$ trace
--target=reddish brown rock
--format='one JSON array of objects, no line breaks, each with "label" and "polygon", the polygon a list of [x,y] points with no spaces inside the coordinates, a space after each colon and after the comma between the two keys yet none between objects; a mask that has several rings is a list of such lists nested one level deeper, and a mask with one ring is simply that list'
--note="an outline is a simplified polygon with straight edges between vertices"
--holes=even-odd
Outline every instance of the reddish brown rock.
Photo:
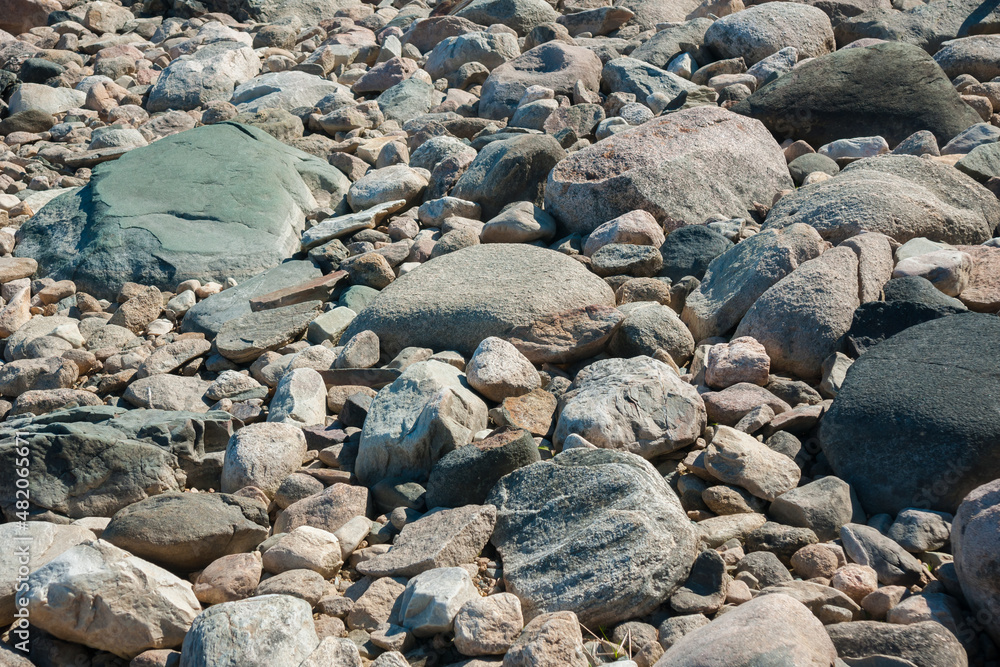
[{"label": "reddish brown rock", "polygon": [[1000,310],[1000,248],[995,248],[984,246],[958,246],[958,249],[970,255],[973,261],[973,269],[967,284],[958,297],[970,310],[979,312],[994,313]]}]

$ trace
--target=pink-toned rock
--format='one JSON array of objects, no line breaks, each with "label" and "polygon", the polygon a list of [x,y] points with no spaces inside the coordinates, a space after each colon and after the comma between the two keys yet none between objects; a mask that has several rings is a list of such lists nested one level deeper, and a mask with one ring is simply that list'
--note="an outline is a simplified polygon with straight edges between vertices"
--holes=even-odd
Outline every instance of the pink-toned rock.
[{"label": "pink-toned rock", "polygon": [[212,562],[200,573],[194,585],[194,592],[199,601],[206,604],[216,604],[244,599],[251,596],[259,584],[262,571],[261,557],[259,552],[251,552],[224,556]]},{"label": "pink-toned rock", "polygon": [[913,276],[918,276],[926,278],[945,294],[953,297],[961,294],[967,286],[973,272],[973,261],[971,255],[956,249],[944,249],[904,259],[897,264],[893,271],[892,277]]},{"label": "pink-toned rock", "polygon": [[770,360],[763,345],[751,337],[734,338],[730,343],[715,344],[708,352],[706,370],[706,384],[718,390],[743,382],[761,386],[767,384],[770,366]]},{"label": "pink-toned rock", "polygon": [[0,311],[0,338],[6,338],[10,336],[31,319],[31,298],[30,287],[25,287],[17,291],[10,300]]},{"label": "pink-toned rock", "polygon": [[832,577],[831,586],[844,593],[856,602],[860,603],[870,594],[878,589],[877,575],[874,569],[868,566],[850,563],[837,570]]},{"label": "pink-toned rock", "polygon": [[591,256],[602,247],[609,244],[625,244],[661,246],[666,239],[661,226],[651,214],[643,210],[636,210],[624,214],[604,223],[594,230],[589,236],[584,247],[584,255]]},{"label": "pink-toned rock", "polygon": [[883,286],[891,278],[894,264],[892,248],[888,236],[875,232],[863,232],[844,241],[841,245],[851,248],[858,256],[858,270],[859,298],[861,304],[881,299]]},{"label": "pink-toned rock", "polygon": [[733,426],[747,413],[761,405],[768,405],[778,415],[790,410],[791,406],[762,387],[745,382],[739,382],[720,391],[702,393],[709,421],[728,426]]},{"label": "pink-toned rock", "polygon": [[972,258],[973,267],[966,286],[959,295],[959,299],[971,310],[978,312],[994,313],[1000,310],[1000,248],[995,248],[984,246],[958,246],[957,249],[968,254]]},{"label": "pink-toned rock", "polygon": [[321,493],[297,501],[281,512],[276,519],[273,533],[289,532],[300,525],[308,525],[333,533],[353,518],[366,515],[369,503],[369,490],[365,487],[338,483],[327,488]]},{"label": "pink-toned rock", "polygon": [[529,324],[515,328],[506,337],[522,354],[535,364],[550,363],[568,363],[588,358],[602,351],[617,327],[624,318],[624,314],[615,308],[602,305],[593,305],[542,317]]},{"label": "pink-toned rock", "polygon": [[62,5],[57,0],[0,0],[0,29],[16,35],[27,32],[33,28],[47,25],[47,20],[49,13],[63,9]]},{"label": "pink-toned rock", "polygon": [[352,90],[356,93],[382,92],[412,76],[419,68],[416,62],[408,58],[394,57],[375,66],[354,83]]}]

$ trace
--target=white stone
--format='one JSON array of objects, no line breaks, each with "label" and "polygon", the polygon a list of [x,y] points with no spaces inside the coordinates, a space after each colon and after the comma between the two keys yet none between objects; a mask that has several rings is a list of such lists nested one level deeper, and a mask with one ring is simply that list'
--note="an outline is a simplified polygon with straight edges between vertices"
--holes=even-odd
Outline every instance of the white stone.
[{"label": "white stone", "polygon": [[426,637],[449,631],[460,608],[467,602],[480,596],[468,571],[460,567],[430,569],[409,580],[401,598],[400,613],[403,626],[411,630],[417,637]]}]

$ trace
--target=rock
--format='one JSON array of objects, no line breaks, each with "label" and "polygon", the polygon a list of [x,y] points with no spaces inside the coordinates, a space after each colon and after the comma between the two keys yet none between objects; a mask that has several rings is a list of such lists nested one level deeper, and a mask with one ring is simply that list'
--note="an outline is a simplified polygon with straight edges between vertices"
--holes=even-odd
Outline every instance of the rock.
[{"label": "rock", "polygon": [[27,111],[39,111],[54,115],[75,108],[81,108],[86,100],[86,95],[82,92],[71,88],[51,87],[47,85],[32,83],[23,83],[14,90],[9,99],[9,111],[11,115]]},{"label": "rock", "polygon": [[709,473],[721,481],[741,486],[755,496],[770,501],[795,488],[801,473],[793,460],[772,450],[750,436],[726,426],[720,426],[705,452],[705,465]]},{"label": "rock", "polygon": [[[480,117],[496,120],[511,117],[526,89],[533,85],[539,85],[552,89],[558,94],[572,95],[576,81],[581,81],[584,88],[595,93],[599,86],[602,66],[599,58],[591,51],[581,47],[555,41],[542,44],[526,51],[519,56],[496,67],[483,84],[480,102]],[[506,3],[515,4],[513,0],[476,0],[458,14],[471,19],[467,11],[479,3]]]},{"label": "rock", "polygon": [[870,659],[874,656],[889,656],[910,662],[918,667],[961,667],[968,664],[965,651],[952,633],[939,623],[927,621],[908,625],[896,625],[867,620],[827,625],[827,631],[840,656],[845,659]]},{"label": "rock", "polygon": [[681,614],[704,613],[711,613],[719,609],[725,601],[728,588],[728,577],[726,573],[726,565],[721,556],[715,550],[705,550],[700,553],[694,562],[688,579],[670,598],[671,608]]},{"label": "rock", "polygon": [[[675,56],[684,52],[680,44],[691,44],[700,52],[702,56],[706,55],[702,47],[706,30],[712,24],[712,20],[707,18],[695,18],[656,32],[630,54],[632,58],[642,60],[660,68],[666,68]],[[656,17],[652,23],[662,20]],[[649,8],[654,3],[646,3]],[[633,6],[639,3],[629,2]],[[660,7],[668,10],[673,8]],[[643,19],[640,12],[640,21]]]},{"label": "rock", "polygon": [[221,490],[225,493],[232,493],[246,486],[254,486],[272,498],[285,478],[297,470],[303,461],[306,453],[306,441],[299,427],[285,423],[258,423],[247,425],[232,436],[226,449],[225,461],[223,466]]},{"label": "rock", "polygon": [[405,525],[389,551],[358,564],[358,572],[375,577],[412,577],[431,569],[453,567],[474,562],[489,540],[496,518],[496,508],[490,505],[468,505],[454,509],[432,510],[416,521]]},{"label": "rock", "polygon": [[807,153],[796,158],[788,164],[789,171],[796,184],[801,184],[806,177],[812,173],[818,172],[833,176],[841,170],[834,159],[819,153]]},{"label": "rock", "polygon": [[336,483],[326,488],[322,493],[307,497],[291,504],[279,514],[273,525],[273,534],[289,532],[302,525],[308,525],[334,533],[355,517],[364,516],[368,513],[369,502],[369,491],[365,487]]},{"label": "rock", "polygon": [[198,616],[184,639],[181,664],[187,667],[235,667],[239,665],[247,667],[298,667],[320,644],[314,627],[310,605],[303,600],[286,595],[266,595],[213,606]]},{"label": "rock", "polygon": [[967,154],[977,147],[996,142],[1000,137],[1000,130],[987,123],[978,123],[963,131],[941,148],[941,155],[950,155]]},{"label": "rock", "polygon": [[944,42],[941,47],[934,55],[934,59],[941,67],[949,78],[953,79],[962,74],[970,75],[981,81],[988,81],[1000,75],[1000,68],[995,64],[1000,53],[1000,43],[994,35],[974,35]]},{"label": "rock", "polygon": [[482,340],[490,336],[505,337],[512,329],[577,308],[614,305],[613,293],[606,283],[592,274],[577,262],[559,253],[522,244],[512,245],[485,244],[462,249],[437,258],[402,276],[381,292],[372,304],[359,314],[344,333],[348,339],[360,331],[369,330],[376,332],[387,356],[393,356],[406,346],[430,347],[435,350],[452,350],[470,356]]},{"label": "rock", "polygon": [[[904,155],[891,155],[855,161],[833,178],[782,198],[769,213],[763,229],[783,227],[795,223],[805,223],[814,226],[823,238],[837,244],[864,231],[883,233],[901,243],[920,237],[952,244],[978,244],[991,237],[1000,220],[1000,209],[984,188],[956,170],[930,160]],[[833,201],[838,206],[851,205],[836,214],[830,213]]]},{"label": "rock", "polygon": [[663,259],[663,267],[659,274],[677,282],[688,275],[702,280],[711,261],[733,246],[732,242],[714,230],[700,225],[689,225],[675,230],[669,234],[660,248]]},{"label": "rock", "polygon": [[327,391],[322,375],[312,368],[295,368],[281,377],[271,402],[267,422],[279,422],[302,427],[307,426],[324,425],[326,418],[326,405]]},{"label": "rock", "polygon": [[435,90],[432,85],[416,77],[411,77],[393,86],[381,94],[376,100],[382,113],[386,119],[404,123],[409,120],[428,111],[431,107]]},{"label": "rock", "polygon": [[977,619],[986,618],[985,630],[996,641],[1000,636],[1000,623],[997,611],[1000,606],[1000,592],[994,575],[998,552],[996,548],[998,534],[996,517],[1000,504],[996,503],[1000,491],[1000,484],[994,481],[977,488],[967,495],[956,513],[952,533],[952,543],[956,571],[963,595],[977,615]]},{"label": "rock", "polygon": [[508,431],[459,447],[440,458],[431,470],[426,488],[427,507],[459,507],[482,504],[496,483],[506,474],[540,460],[538,448],[530,434],[525,431]]},{"label": "rock", "polygon": [[835,539],[839,534],[840,528],[851,521],[854,514],[850,486],[836,477],[828,476],[791,490],[779,496],[772,502],[769,512],[776,520],[786,525],[809,528],[814,531],[818,538],[825,541]]},{"label": "rock", "polygon": [[400,618],[404,627],[409,628],[417,637],[425,637],[449,631],[459,610],[466,602],[480,597],[467,570],[459,567],[445,567],[428,570],[412,578],[408,583],[400,601]]},{"label": "rock", "polygon": [[312,107],[325,97],[343,90],[342,86],[336,83],[306,72],[291,70],[287,71],[269,72],[253,78],[239,85],[234,89],[230,101],[242,113],[255,113],[265,109],[281,109],[289,111],[299,107]]},{"label": "rock", "polygon": [[191,361],[208,353],[211,348],[211,343],[202,339],[190,339],[167,344],[155,350],[139,367],[135,377],[139,379],[153,375],[171,373]]},{"label": "rock", "polygon": [[706,359],[705,370],[705,383],[712,388],[721,389],[743,382],[763,386],[767,384],[769,376],[770,360],[764,346],[754,338],[748,337],[735,338],[728,343],[722,343],[711,346]]},{"label": "rock", "polygon": [[337,575],[343,563],[341,547],[338,540],[332,533],[309,526],[302,525],[294,529],[263,553],[263,566],[265,571],[276,574],[301,569],[310,570],[319,574],[327,580]]},{"label": "rock", "polygon": [[[87,186],[54,199],[18,231],[17,255],[37,259],[40,273],[57,280],[72,279],[79,289],[100,298],[112,299],[127,280],[170,290],[185,279],[223,282],[230,277],[242,281],[280,263],[297,250],[306,212],[318,207],[311,189],[328,191],[336,208],[350,185],[343,173],[320,160],[282,144],[263,132],[240,124],[222,123],[165,138],[102,166]],[[147,179],[158,182],[156,195],[138,200],[132,196],[136,179]],[[127,244],[128,252],[124,254],[118,242],[110,243],[112,236]],[[262,190],[274,194],[266,198],[257,196]]]},{"label": "rock", "polygon": [[[550,172],[545,191],[546,208],[568,232],[588,233],[604,222],[638,209],[649,212],[669,230],[688,224],[699,223],[710,215],[722,214],[732,217],[745,217],[757,202],[770,202],[777,191],[792,187],[781,151],[761,125],[752,124],[725,110],[705,106],[670,114],[616,134],[609,138],[574,153],[560,163]],[[705,178],[716,184],[708,197],[702,185]],[[613,163],[604,158],[610,150],[618,157]],[[651,180],[650,173],[659,174]]]},{"label": "rock", "polygon": [[524,628],[504,657],[502,667],[584,667],[589,664],[585,654],[580,623],[576,614],[571,611],[558,611],[536,615]]},{"label": "rock", "polygon": [[[910,506],[954,513],[962,499],[973,489],[997,476],[992,418],[963,387],[973,386],[988,369],[998,324],[991,316],[969,313],[938,319],[914,326],[870,349],[852,366],[832,406],[822,420],[819,433],[821,446],[835,473],[854,488],[867,514],[886,512],[893,514]],[[959,394],[964,397],[961,402],[951,399]]]},{"label": "rock", "polygon": [[501,24],[513,29],[517,32],[518,36],[524,36],[538,25],[554,21],[558,15],[548,4],[537,0],[474,0],[457,11],[455,16],[466,19],[476,24],[487,26],[495,24]]},{"label": "rock", "polygon": [[520,52],[516,36],[507,32],[468,32],[468,33],[447,37],[436,44],[427,56],[424,68],[434,79],[445,78],[466,63],[477,62],[491,70],[503,63],[519,56]]},{"label": "rock", "polygon": [[356,213],[401,200],[411,204],[416,202],[427,185],[427,179],[425,175],[405,165],[400,164],[372,170],[350,186],[347,197],[347,201]]},{"label": "rock", "polygon": [[627,310],[625,317],[612,337],[608,347],[610,353],[619,357],[652,356],[661,351],[669,355],[678,367],[686,366],[694,351],[694,339],[675,311],[667,306],[647,302],[636,304]]},{"label": "rock", "polygon": [[505,206],[500,213],[492,218],[484,225],[480,237],[481,243],[527,243],[540,240],[545,241],[551,240],[556,235],[556,224],[553,218],[540,208],[527,201],[513,203]]},{"label": "rock", "polygon": [[72,547],[28,577],[27,608],[33,626],[66,641],[79,643],[129,659],[148,649],[173,648],[181,643],[201,609],[189,583],[162,569],[106,542],[100,540]]},{"label": "rock", "polygon": [[622,215],[601,225],[588,236],[582,253],[587,256],[593,256],[596,251],[609,244],[629,244],[654,246],[658,248],[663,244],[665,239],[662,229],[650,213],[640,210]]},{"label": "rock", "polygon": [[795,580],[768,587],[760,592],[762,597],[774,594],[782,594],[797,600],[806,606],[824,625],[834,623],[845,622],[861,617],[861,608],[850,597],[836,589],[817,582]]},{"label": "rock", "polygon": [[948,296],[956,297],[960,295],[967,285],[973,271],[973,260],[969,254],[955,249],[946,249],[932,252],[913,257],[909,257],[898,262],[893,271],[893,277],[916,276],[924,277],[932,283],[935,287]]},{"label": "rock", "polygon": [[150,91],[146,110],[153,112],[175,110],[191,110],[212,101],[230,99],[236,86],[245,82],[257,75],[261,68],[260,60],[248,45],[230,41],[221,41],[203,46],[193,53],[173,61],[163,70]]},{"label": "rock", "polygon": [[455,367],[436,361],[411,364],[396,381],[379,392],[370,410],[363,429],[355,472],[363,483],[372,484],[388,477],[406,476],[421,481],[426,480],[435,462],[449,452],[470,442],[474,433],[486,427],[487,409],[483,401],[470,391],[463,375]]},{"label": "rock", "polygon": [[[761,589],[780,585],[792,581],[792,578],[785,566],[775,554],[768,551],[756,551],[747,554],[737,562],[735,574],[739,575],[745,573],[752,575]],[[796,554],[810,547],[816,545],[810,545],[799,550]],[[834,559],[834,570],[836,567],[836,559]]]},{"label": "rock", "polygon": [[645,100],[652,94],[662,94],[670,103],[684,94],[697,90],[697,86],[677,75],[653,66],[634,58],[624,57],[614,59],[606,63],[602,73],[602,78],[607,88],[622,93],[635,95],[637,99]]},{"label": "rock", "polygon": [[197,377],[190,377],[160,374],[132,382],[123,395],[124,400],[135,407],[196,412],[207,412],[209,408],[203,397],[210,384]]},{"label": "rock", "polygon": [[533,365],[513,345],[502,339],[490,336],[482,341],[470,359],[466,371],[469,385],[492,401],[501,402],[507,397],[523,395],[540,386],[540,378]]},{"label": "rock", "polygon": [[[882,43],[865,48],[847,49],[819,57],[758,91],[734,107],[734,111],[760,119],[779,135],[788,134],[817,146],[839,139],[861,136],[883,136],[892,147],[919,130],[930,130],[942,145],[979,120],[979,116],[963,103],[945,75],[926,52],[913,46],[899,43]],[[858,96],[854,91],[867,91]]]},{"label": "rock", "polygon": [[703,402],[691,386],[685,383],[665,364],[646,356],[640,356],[629,359],[609,359],[596,362],[579,371],[570,390],[563,398],[563,404],[553,440],[557,447],[562,446],[571,434],[577,434],[598,447],[626,451],[648,458],[671,452],[691,444],[701,434],[706,422]]},{"label": "rock", "polygon": [[782,414],[789,411],[790,406],[766,389],[749,383],[738,383],[718,392],[707,392],[702,394],[702,398],[705,403],[709,421],[733,427],[749,413],[761,406],[767,406],[776,414]]},{"label": "rock", "polygon": [[836,47],[830,19],[823,10],[803,4],[781,2],[777,4],[773,2],[750,7],[741,12],[722,17],[713,23],[705,33],[705,44],[722,58],[732,58],[743,57],[747,65],[753,65],[786,47],[795,47],[800,58],[812,58],[831,53]]},{"label": "rock", "polygon": [[[907,301],[891,301],[889,302],[872,302],[862,305],[855,313],[853,322],[845,337],[848,348],[853,354],[859,355],[880,342],[910,327],[935,319],[966,311],[947,305],[931,306],[924,303]],[[934,288],[929,287],[944,298],[948,298]]]},{"label": "rock", "polygon": [[[503,560],[506,589],[520,598],[525,617],[531,619],[553,611],[575,611],[583,624],[599,624],[644,615],[662,603],[685,578],[695,557],[696,536],[676,497],[650,464],[629,453],[595,449],[575,449],[558,454],[552,461],[534,464],[506,475],[496,486],[487,500],[499,509],[492,540]],[[581,548],[586,541],[586,560],[570,556]],[[553,492],[564,498],[558,505],[550,504]]]},{"label": "rock", "polygon": [[851,326],[855,309],[859,306],[858,257],[850,248],[834,248],[807,262],[764,292],[748,310],[736,330],[736,337],[752,337],[762,344],[771,361],[771,368],[778,371],[788,371],[799,377],[811,379],[820,378],[822,362],[836,351],[841,339]]},{"label": "rock", "polygon": [[370,632],[376,630],[383,624],[397,619],[400,608],[400,599],[406,588],[407,579],[403,578],[382,577],[373,581],[351,608],[346,620],[349,627],[353,629],[364,629]]},{"label": "rock", "polygon": [[540,317],[528,324],[515,327],[507,336],[508,340],[533,363],[565,363],[590,358],[602,350],[624,317],[623,313],[614,308],[601,305],[593,305]]},{"label": "rock", "polygon": [[[320,667],[333,664],[348,667],[361,667],[362,661],[359,648],[352,639],[327,636],[321,641],[319,645],[299,667]],[[398,663],[388,662],[388,658],[393,654],[384,654],[371,664],[382,663],[377,667],[400,667]]]},{"label": "rock", "polygon": [[980,182],[985,183],[991,178],[1000,175],[1000,156],[997,152],[998,147],[996,143],[987,143],[975,147],[956,162],[954,167]]},{"label": "rock", "polygon": [[797,225],[786,229],[761,232],[743,241],[713,260],[699,287],[688,296],[681,318],[689,328],[696,341],[726,333],[738,324],[756,300],[773,285],[789,274],[801,264],[818,256],[825,249],[820,235],[805,225]]},{"label": "rock", "polygon": [[471,656],[505,654],[512,645],[524,626],[520,603],[517,597],[509,593],[500,593],[484,598],[474,598],[463,605],[454,620],[455,644],[460,653]]},{"label": "rock", "polygon": [[927,579],[927,572],[919,561],[895,542],[869,526],[850,523],[840,528],[840,535],[845,551],[850,559],[856,563],[869,566],[875,570],[881,584],[911,586]]},{"label": "rock", "polygon": [[27,32],[33,28],[47,26],[47,18],[50,13],[61,9],[61,5],[57,2],[42,0],[5,0],[0,6],[0,13],[3,17],[0,21],[0,30],[4,30],[16,35]]},{"label": "rock", "polygon": [[222,556],[251,550],[267,537],[268,521],[265,508],[258,502],[228,494],[164,493],[129,505],[116,513],[102,535],[102,539],[143,558],[181,570],[191,571],[202,568]]},{"label": "rock", "polygon": [[216,347],[221,355],[236,363],[249,363],[256,360],[263,353],[283,346],[299,338],[307,329],[315,318],[321,302],[317,301],[308,301],[301,303],[262,311],[252,312],[228,321],[220,327],[215,342]]},{"label": "rock", "polygon": [[262,571],[261,558],[259,552],[226,555],[214,561],[199,574],[194,586],[194,592],[199,601],[205,604],[217,604],[245,599],[251,596],[259,584]]},{"label": "rock", "polygon": [[[823,666],[833,664],[837,653],[823,626],[803,604],[785,594],[770,594],[741,605],[721,616],[711,623],[690,631],[674,643],[656,663],[656,667],[674,667],[758,664],[762,661],[776,660],[798,665]],[[769,628],[766,633],[759,632],[762,627]]]},{"label": "rock", "polygon": [[556,140],[548,135],[525,135],[492,142],[482,149],[452,189],[452,196],[480,204],[484,216],[491,218],[500,214],[504,207],[513,202],[525,200],[541,204],[545,177],[556,164],[565,157],[565,153]]}]

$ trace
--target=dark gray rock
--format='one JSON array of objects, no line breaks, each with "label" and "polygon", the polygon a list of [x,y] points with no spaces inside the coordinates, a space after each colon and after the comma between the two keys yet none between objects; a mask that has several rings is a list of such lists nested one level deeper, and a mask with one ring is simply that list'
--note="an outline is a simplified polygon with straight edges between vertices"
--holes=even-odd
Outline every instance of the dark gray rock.
[{"label": "dark gray rock", "polygon": [[673,231],[666,238],[660,249],[663,260],[663,266],[659,275],[667,277],[676,282],[687,276],[692,276],[700,280],[704,277],[706,270],[713,259],[732,247],[733,243],[723,235],[703,225],[688,225]]},{"label": "dark gray rock", "polygon": [[628,309],[626,316],[613,335],[609,345],[609,352],[616,356],[629,358],[641,355],[654,356],[659,349],[669,354],[679,368],[686,366],[694,351],[695,341],[675,311],[669,307],[651,302],[641,302]]},{"label": "dark gray rock", "polygon": [[505,585],[520,598],[526,620],[543,613],[562,610],[574,611],[582,624],[595,625],[617,622],[649,613],[667,599],[687,576],[696,555],[696,533],[672,490],[649,463],[630,453],[606,450],[572,449],[550,460],[522,468],[504,477],[491,493],[488,501],[498,507],[498,517],[492,540],[503,560]]},{"label": "dark gray rock", "polygon": [[927,3],[921,3],[905,11],[887,7],[872,9],[838,24],[835,31],[838,44],[842,46],[860,39],[871,38],[911,44],[932,53],[936,52],[944,41],[977,33],[994,33],[998,18],[995,6],[983,4],[977,0],[932,0]]},{"label": "dark gray rock", "polygon": [[694,47],[695,51],[694,58],[699,64],[707,64],[711,57],[706,53],[699,53],[698,47],[702,46],[706,30],[712,25],[712,20],[707,18],[696,18],[678,25],[657,31],[646,41],[631,52],[630,57],[636,59],[641,60],[661,69],[666,67],[674,57]]},{"label": "dark gray rock", "polygon": [[792,490],[780,496],[772,502],[769,514],[780,522],[788,525],[812,529],[820,540],[826,541],[835,539],[843,525],[851,521],[854,514],[849,484],[833,476],[828,476]]},{"label": "dark gray rock", "polygon": [[968,661],[965,650],[952,633],[937,621],[926,621],[905,625],[898,625],[872,621],[856,621],[829,625],[826,629],[837,650],[839,657],[847,659],[858,659],[873,656],[888,656],[907,660],[918,667],[967,667]]},{"label": "dark gray rock", "polygon": [[964,313],[913,326],[869,350],[852,365],[830,410],[822,418],[819,435],[821,446],[836,475],[851,484],[868,515],[884,512],[894,514],[908,506],[954,513],[962,499],[977,486],[1000,477],[1000,418],[988,393],[970,392],[969,387],[987,386],[997,371],[995,359],[1000,358],[1000,319],[986,314]]},{"label": "dark gray rock", "polygon": [[843,50],[816,58],[757,90],[752,96],[733,107],[735,112],[759,119],[780,138],[789,136],[819,146],[838,139],[880,135],[893,147],[918,130],[931,130],[942,144],[981,119],[971,108],[964,104],[944,73],[928,54],[916,47],[905,44],[886,43],[868,47]]},{"label": "dark gray rock", "polygon": [[758,551],[766,551],[774,554],[786,565],[790,563],[791,556],[802,547],[819,542],[813,530],[807,528],[786,526],[769,520],[764,524],[750,533],[745,539],[745,549],[748,553]]},{"label": "dark gray rock", "polygon": [[472,354],[483,339],[490,336],[504,337],[517,326],[526,325],[540,318],[591,305],[615,306],[615,299],[611,288],[579,263],[560,253],[523,244],[485,244],[466,248],[435,258],[399,278],[379,293],[375,300],[356,317],[343,335],[345,341],[360,331],[371,330],[378,335],[383,351],[390,358],[407,346],[428,347],[436,351],[453,350],[467,356]]},{"label": "dark gray rock", "polygon": [[735,574],[747,572],[757,580],[761,589],[771,586],[779,585],[794,580],[788,569],[775,554],[767,551],[756,551],[747,554],[740,560],[736,567]]},{"label": "dark gray rock", "polygon": [[719,553],[713,549],[708,549],[701,552],[693,563],[689,577],[681,587],[671,595],[670,604],[675,611],[682,614],[711,613],[719,609],[725,601],[728,584],[726,565]]},{"label": "dark gray rock", "polygon": [[[38,260],[39,276],[75,280],[78,289],[101,298],[114,299],[124,282],[133,281],[171,291],[184,279],[224,282],[228,276],[242,282],[279,263],[297,251],[306,213],[317,206],[312,190],[324,190],[332,194],[332,205],[339,208],[350,184],[343,174],[320,159],[284,145],[260,130],[239,124],[221,123],[170,136],[98,167],[88,186],[59,196],[18,230],[17,255]],[[136,178],[157,182],[157,187],[142,197],[135,197]]]},{"label": "dark gray rock", "polygon": [[697,89],[697,85],[679,76],[632,57],[615,58],[604,65],[602,73],[603,86],[609,91],[634,94],[638,101],[644,102],[650,94],[661,93],[673,100],[683,93]]},{"label": "dark gray rock", "polygon": [[428,507],[460,507],[466,505],[483,504],[496,483],[505,475],[540,460],[539,451],[530,433],[524,430],[501,433],[456,449],[439,459],[431,470],[426,489],[426,502]]},{"label": "dark gray rock", "polygon": [[907,301],[916,302],[926,305],[936,307],[953,308],[964,311],[966,307],[959,299],[945,295],[928,280],[920,276],[904,276],[889,280],[883,288],[885,302]]},{"label": "dark gray rock", "polygon": [[827,174],[831,176],[835,175],[841,170],[835,161],[827,156],[817,153],[809,153],[804,155],[800,156],[789,163],[788,168],[793,180],[797,185],[801,185],[804,178],[809,174],[815,172],[819,172]]},{"label": "dark gray rock", "polygon": [[873,567],[882,585],[894,585],[910,586],[927,581],[928,574],[922,563],[904,549],[897,543],[874,528],[854,523],[843,526],[840,530],[840,536],[845,552],[852,562]]},{"label": "dark gray rock", "polygon": [[[855,356],[859,356],[877,344],[913,326],[936,319],[966,311],[964,305],[960,308],[948,305],[933,305],[907,300],[875,301],[863,304],[855,310],[851,327],[845,335],[845,344],[849,353]],[[944,299],[956,300],[943,294],[932,286],[930,287]],[[917,276],[917,279],[929,282]]]}]

